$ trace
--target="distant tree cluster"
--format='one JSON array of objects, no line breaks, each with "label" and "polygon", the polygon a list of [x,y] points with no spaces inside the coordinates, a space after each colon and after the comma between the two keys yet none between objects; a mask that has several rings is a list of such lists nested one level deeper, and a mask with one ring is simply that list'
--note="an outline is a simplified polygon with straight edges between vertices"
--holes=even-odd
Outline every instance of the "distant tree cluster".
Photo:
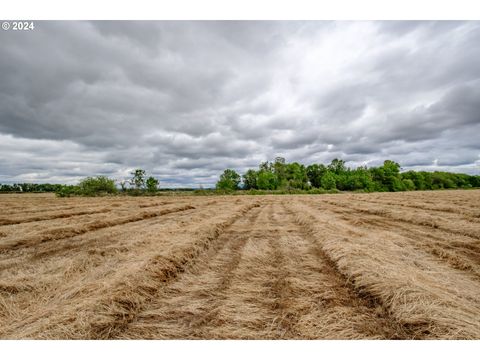
[{"label": "distant tree cluster", "polygon": [[76,196],[99,196],[111,194],[116,194],[118,190],[117,189],[115,184],[115,180],[109,178],[105,176],[97,176],[95,177],[88,177],[80,181],[78,185],[63,185],[61,189],[56,192],[57,195],[61,197]]},{"label": "distant tree cluster", "polygon": [[97,196],[113,194],[120,192],[135,195],[148,194],[152,194],[159,191],[159,180],[151,176],[147,177],[145,170],[139,169],[135,169],[131,174],[131,178],[127,180],[119,181],[119,189],[116,184],[116,181],[105,176],[100,176],[88,177],[82,180],[76,185],[23,183],[8,185],[10,184],[0,184],[0,192],[55,192],[59,197],[78,196]]},{"label": "distant tree cluster", "polygon": [[64,185],[56,194],[61,197],[74,195],[87,196],[97,196],[115,194],[119,192],[132,195],[153,194],[159,190],[159,180],[151,176],[147,177],[145,169],[136,169],[131,172],[131,178],[127,180],[119,181],[120,190],[117,188],[115,180],[104,176],[88,177],[84,179],[77,185]]},{"label": "distant tree cluster", "polygon": [[[145,170],[140,169],[136,169],[131,173],[132,177],[128,182],[132,186],[134,191],[138,193],[144,192],[146,191],[150,193],[154,193],[154,192],[158,191],[159,181],[155,178],[151,176],[147,178]],[[123,192],[129,189],[123,188]]]},{"label": "distant tree cluster", "polygon": [[[480,176],[443,172],[408,171],[401,173],[399,164],[391,160],[385,160],[382,166],[369,168],[362,166],[354,169],[346,167],[344,160],[334,159],[329,165],[319,164],[313,164],[306,166],[297,162],[287,163],[284,158],[278,157],[272,162],[264,162],[260,164],[258,170],[250,169],[241,177],[238,173],[231,169],[226,169],[217,183],[217,189],[224,190],[251,189],[266,190],[305,190],[316,189],[350,191],[363,191],[367,192],[378,191],[382,192],[389,191],[429,190],[467,188],[480,187]],[[243,186],[240,184],[243,179]]]},{"label": "distant tree cluster", "polygon": [[63,185],[59,184],[51,184],[45,183],[47,184],[24,183],[16,183],[14,184],[0,184],[0,192],[55,192],[59,190]]},{"label": "distant tree cluster", "polygon": [[132,195],[153,194],[159,190],[159,180],[151,176],[147,177],[145,169],[136,169],[130,173],[131,179],[119,181],[120,190],[117,188],[115,180],[104,176],[88,177],[84,179],[77,185],[63,185],[61,189],[56,192],[57,195],[61,197],[70,196],[97,196],[121,193]]}]

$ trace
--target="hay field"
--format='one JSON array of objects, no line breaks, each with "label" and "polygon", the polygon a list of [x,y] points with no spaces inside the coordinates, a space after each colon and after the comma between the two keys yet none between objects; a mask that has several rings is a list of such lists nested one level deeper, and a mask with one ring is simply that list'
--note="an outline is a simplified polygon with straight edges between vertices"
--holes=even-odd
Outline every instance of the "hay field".
[{"label": "hay field", "polygon": [[266,196],[59,198],[50,195],[0,195],[0,339],[480,339],[480,190],[363,194]]}]

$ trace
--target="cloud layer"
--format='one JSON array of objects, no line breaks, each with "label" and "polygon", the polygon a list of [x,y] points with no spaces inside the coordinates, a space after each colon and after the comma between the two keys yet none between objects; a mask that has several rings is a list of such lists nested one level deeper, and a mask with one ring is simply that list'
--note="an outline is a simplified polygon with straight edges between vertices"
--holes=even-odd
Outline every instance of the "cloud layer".
[{"label": "cloud layer", "polygon": [[437,169],[480,174],[480,22],[177,22],[173,21],[153,22],[37,22],[35,31],[1,31],[0,37],[0,182],[75,182],[84,176],[103,174],[120,179],[127,177],[131,168],[142,167],[159,178],[163,186],[211,186],[224,168],[234,168],[241,172],[275,156],[284,156],[288,161],[327,162],[336,157],[344,158],[350,166],[375,165],[387,158],[400,162],[404,168]]}]

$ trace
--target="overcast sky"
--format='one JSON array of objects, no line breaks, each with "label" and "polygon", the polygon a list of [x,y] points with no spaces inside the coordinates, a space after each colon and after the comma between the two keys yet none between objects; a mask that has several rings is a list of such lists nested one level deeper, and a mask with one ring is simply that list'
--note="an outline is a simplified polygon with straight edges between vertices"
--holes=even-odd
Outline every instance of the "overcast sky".
[{"label": "overcast sky", "polygon": [[119,22],[73,22],[36,22],[34,31],[0,31],[0,183],[21,182],[57,182],[74,183],[83,177],[102,174],[118,179],[128,178],[131,169],[139,167],[159,178],[162,186],[212,186],[224,168],[233,168],[241,173],[277,156],[304,163],[328,163],[334,158],[343,158],[349,166],[376,165],[386,159],[396,160],[405,168],[480,173],[480,22]]}]

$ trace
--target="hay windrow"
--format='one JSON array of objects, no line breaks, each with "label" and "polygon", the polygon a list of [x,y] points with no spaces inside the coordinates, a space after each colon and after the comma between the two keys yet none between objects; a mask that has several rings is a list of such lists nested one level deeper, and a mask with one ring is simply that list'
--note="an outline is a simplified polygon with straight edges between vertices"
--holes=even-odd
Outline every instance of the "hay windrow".
[{"label": "hay windrow", "polygon": [[74,226],[62,227],[45,231],[45,232],[10,243],[0,244],[0,251],[25,246],[29,246],[50,241],[64,239],[89,232],[109,227],[131,223],[169,214],[194,209],[196,208],[190,205],[184,206],[156,211],[145,212],[129,216],[120,217],[108,220],[97,220],[78,227]]}]

